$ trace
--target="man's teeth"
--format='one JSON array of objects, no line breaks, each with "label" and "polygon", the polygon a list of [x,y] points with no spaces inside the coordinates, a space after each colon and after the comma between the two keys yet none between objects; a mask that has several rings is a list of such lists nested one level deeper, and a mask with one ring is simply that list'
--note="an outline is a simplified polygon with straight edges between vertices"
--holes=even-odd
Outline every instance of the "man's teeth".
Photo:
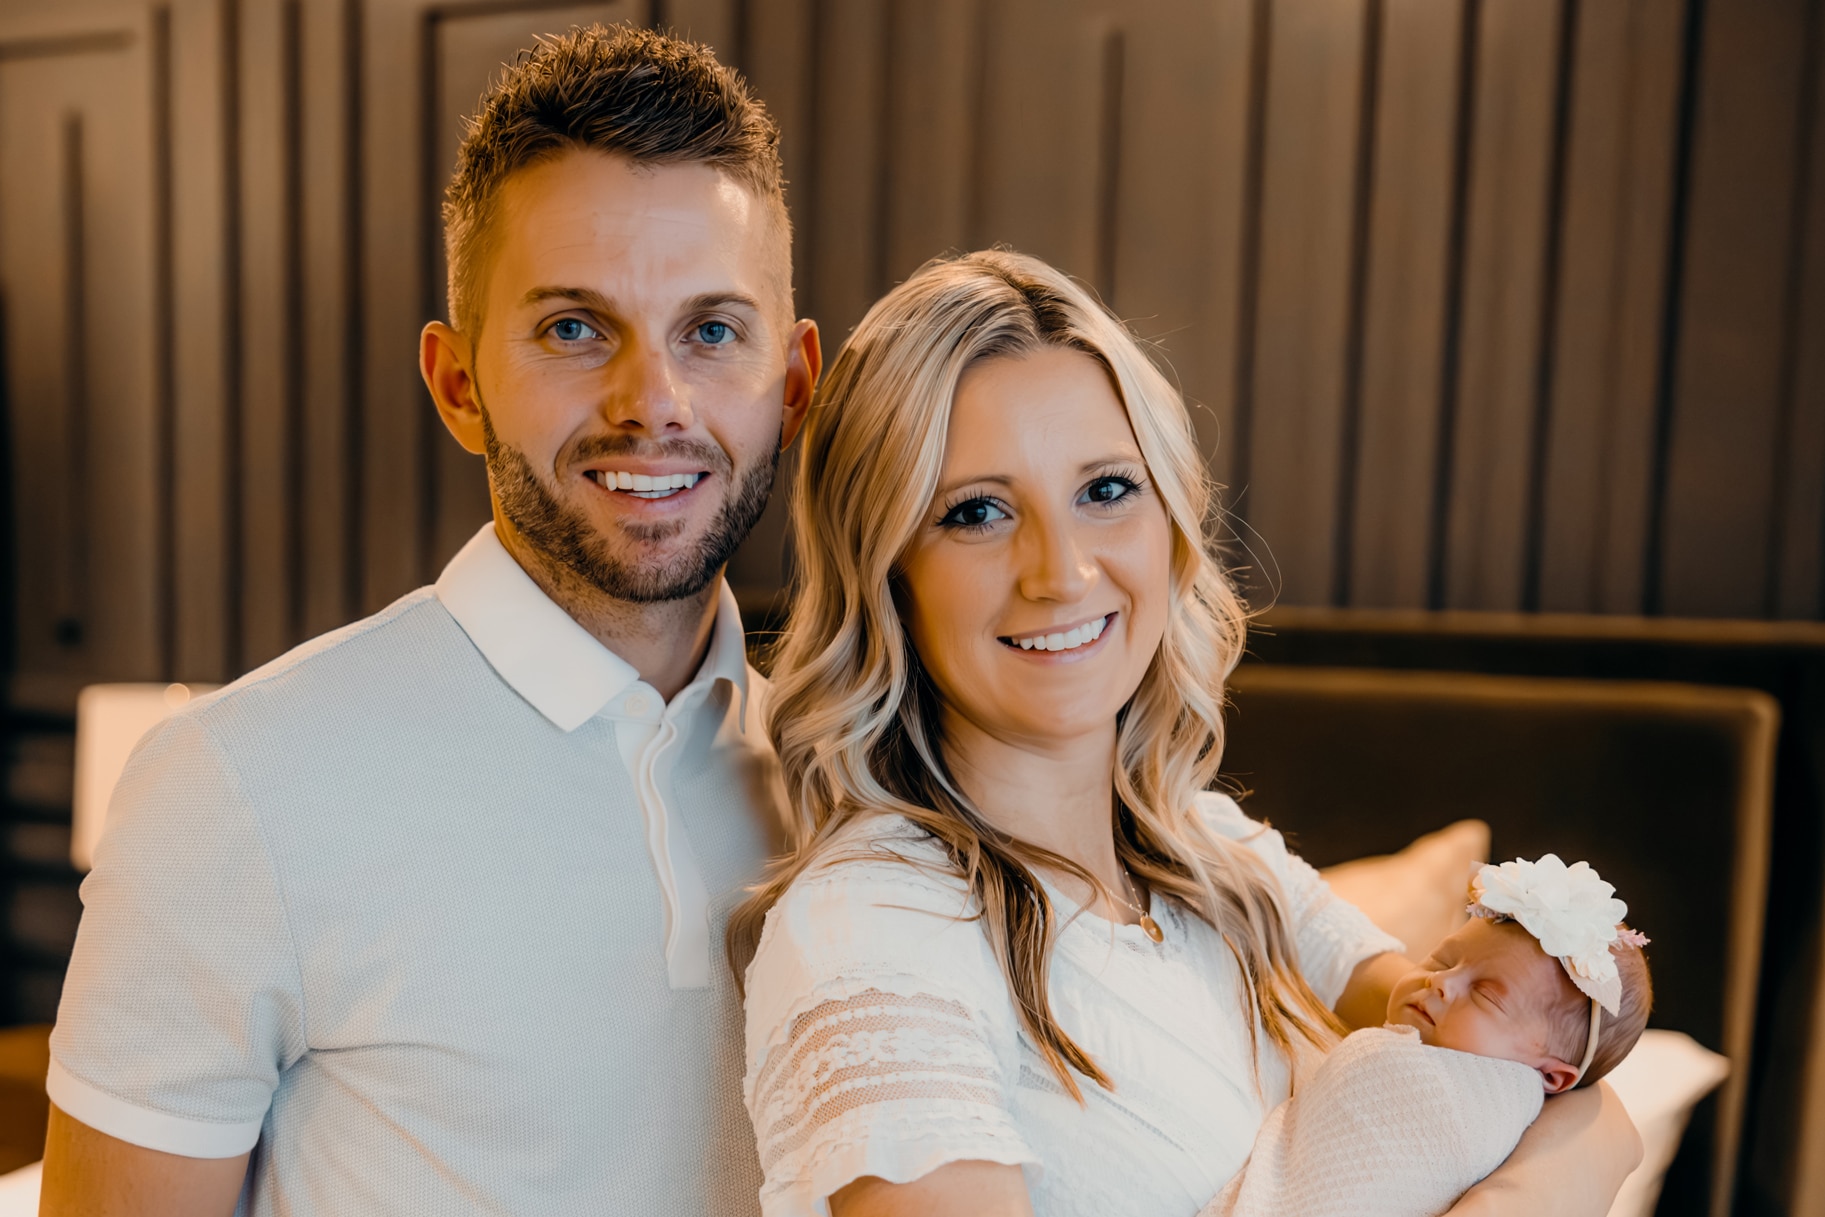
[{"label": "man's teeth", "polygon": [[666,497],[679,490],[693,487],[702,477],[702,473],[681,473],[665,475],[651,475],[631,474],[624,471],[599,470],[592,472],[592,476],[606,489],[628,491],[653,497]]},{"label": "man's teeth", "polygon": [[1109,618],[1105,616],[1067,631],[1024,637],[1015,640],[1018,646],[1024,650],[1058,651],[1071,650],[1095,641],[1105,629]]}]

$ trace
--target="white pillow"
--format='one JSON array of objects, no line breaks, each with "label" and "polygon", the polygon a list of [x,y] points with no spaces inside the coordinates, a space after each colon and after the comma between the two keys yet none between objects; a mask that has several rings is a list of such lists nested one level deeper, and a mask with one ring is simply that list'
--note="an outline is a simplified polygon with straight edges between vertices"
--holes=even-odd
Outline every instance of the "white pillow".
[{"label": "white pillow", "polygon": [[1631,1053],[1603,1079],[1612,1086],[1640,1133],[1644,1148],[1642,1164],[1628,1177],[1610,1211],[1609,1217],[1652,1217],[1662,1186],[1663,1176],[1674,1159],[1693,1107],[1729,1074],[1729,1059],[1700,1045],[1689,1036],[1675,1031],[1653,1029],[1645,1030]]}]

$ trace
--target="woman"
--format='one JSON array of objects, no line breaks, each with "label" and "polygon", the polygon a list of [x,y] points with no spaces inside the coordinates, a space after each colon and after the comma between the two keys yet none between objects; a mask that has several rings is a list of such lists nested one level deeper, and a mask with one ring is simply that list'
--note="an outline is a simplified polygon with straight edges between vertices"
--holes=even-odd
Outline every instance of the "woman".
[{"label": "woman", "polygon": [[[1242,653],[1246,611],[1202,541],[1210,497],[1184,405],[1129,333],[1068,278],[1037,260],[997,251],[929,264],[874,307],[845,346],[812,413],[794,506],[800,575],[766,713],[789,792],[798,849],[731,922],[732,959],[747,960],[748,1098],[766,1174],[764,1213],[868,1217],[904,1213],[1191,1215],[1241,1167],[1264,1115],[1288,1094],[1296,1068],[1350,1025],[1380,1024],[1400,949],[1226,797],[1207,792],[1221,759],[1223,681]],[[1557,1101],[1498,1179],[1519,1190],[1517,1213],[1562,1199],[1564,1171],[1577,1171],[1579,1203],[1601,1214],[1632,1162],[1633,1130],[1609,1096]]]}]

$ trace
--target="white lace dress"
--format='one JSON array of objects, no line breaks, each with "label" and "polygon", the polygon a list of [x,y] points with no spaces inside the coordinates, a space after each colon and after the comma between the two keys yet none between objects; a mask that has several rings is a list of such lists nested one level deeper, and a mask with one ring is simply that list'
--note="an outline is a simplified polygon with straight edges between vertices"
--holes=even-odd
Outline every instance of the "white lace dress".
[{"label": "white lace dress", "polygon": [[[1114,1081],[1113,1093],[1084,1080],[1084,1106],[1070,1099],[1019,1027],[1005,981],[970,907],[962,880],[946,873],[942,851],[901,818],[868,821],[855,843],[931,864],[922,868],[886,857],[844,858],[800,877],[771,912],[747,978],[747,1098],[765,1175],[761,1198],[764,1217],[828,1214],[828,1196],[863,1175],[907,1183],[951,1161],[984,1160],[1023,1166],[1037,1217],[1192,1217],[1241,1168],[1265,1116],[1290,1093],[1290,1070],[1262,1035],[1258,1091],[1241,1004],[1239,971],[1215,931],[1168,899],[1155,897],[1150,911],[1165,934],[1157,946],[1140,930],[1082,912],[1059,933],[1049,985],[1054,1015]],[[1206,794],[1199,807],[1217,831],[1252,848],[1281,880],[1305,976],[1321,1000],[1334,1004],[1358,962],[1401,945],[1332,893],[1313,869],[1288,853],[1280,834],[1251,820],[1226,796]]]}]

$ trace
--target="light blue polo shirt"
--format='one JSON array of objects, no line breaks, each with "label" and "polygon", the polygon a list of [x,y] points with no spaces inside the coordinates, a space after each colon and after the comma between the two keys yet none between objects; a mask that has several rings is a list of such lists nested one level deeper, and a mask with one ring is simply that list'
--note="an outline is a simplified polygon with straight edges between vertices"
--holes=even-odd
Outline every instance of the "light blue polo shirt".
[{"label": "light blue polo shirt", "polygon": [[541,592],[499,543],[490,524],[455,558],[440,579],[366,620],[316,640],[185,709],[142,741],[121,780],[83,897],[85,910],[53,1037],[49,1097],[81,1122],[131,1143],[198,1158],[254,1153],[240,1212],[252,1214],[756,1214],[760,1171],[740,1094],[743,1020],[721,946],[725,918],[778,845],[777,768],[757,719],[763,680],[747,666],[739,616],[725,585],[703,669],[669,704]]}]

